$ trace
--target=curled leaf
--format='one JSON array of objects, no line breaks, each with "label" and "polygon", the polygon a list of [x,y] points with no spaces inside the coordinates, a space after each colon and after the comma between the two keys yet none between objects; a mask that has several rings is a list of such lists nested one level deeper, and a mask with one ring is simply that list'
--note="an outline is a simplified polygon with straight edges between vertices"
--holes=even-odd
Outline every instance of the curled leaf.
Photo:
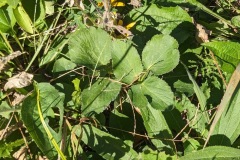
[{"label": "curled leaf", "polygon": [[8,82],[5,84],[4,89],[5,90],[11,89],[14,88],[22,88],[27,86],[31,84],[32,83],[33,75],[25,72],[22,72],[8,79]]}]

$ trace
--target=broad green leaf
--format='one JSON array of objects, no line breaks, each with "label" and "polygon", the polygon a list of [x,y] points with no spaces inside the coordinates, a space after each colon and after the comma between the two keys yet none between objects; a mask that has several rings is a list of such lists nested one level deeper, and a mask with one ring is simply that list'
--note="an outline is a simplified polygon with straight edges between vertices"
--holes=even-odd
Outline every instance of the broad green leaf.
[{"label": "broad green leaf", "polygon": [[148,100],[145,96],[143,90],[141,88],[141,84],[137,84],[139,85],[135,85],[131,86],[131,87],[128,92],[129,95],[134,106],[141,108],[142,107],[146,107],[148,104]]},{"label": "broad green leaf", "polygon": [[91,69],[95,69],[97,67],[105,65],[109,63],[111,58],[112,47],[111,42],[111,38],[108,33],[100,29],[96,29],[92,27],[91,28],[85,29],[81,29],[73,33],[68,43],[69,45],[69,50],[68,54],[71,60],[75,63],[80,65],[84,65],[91,68]]},{"label": "broad green leaf", "polygon": [[84,143],[90,147],[105,159],[111,160],[114,159],[132,159],[137,158],[138,154],[129,146],[120,139],[115,137],[110,134],[100,130],[99,129],[89,125],[83,125],[82,127],[76,126],[75,127],[75,131],[76,135],[80,136],[81,134],[81,139]]},{"label": "broad green leaf", "polygon": [[172,37],[168,35],[155,35],[146,45],[142,53],[142,60],[144,65],[146,69],[152,71],[154,74],[159,75],[170,72],[171,71],[176,67],[179,62],[179,57],[178,44],[176,40]]},{"label": "broad green leaf", "polygon": [[148,99],[148,101],[151,105],[153,107],[156,109],[165,110],[171,108],[174,102],[174,96],[169,85],[164,81],[156,77],[148,77],[141,85],[141,89],[142,89],[144,94]]},{"label": "broad green leaf", "polygon": [[61,58],[57,60],[56,60],[53,67],[53,72],[58,72],[70,70],[74,69],[76,66],[76,64],[65,58]]},{"label": "broad green leaf", "polygon": [[[57,154],[57,153],[54,149],[52,142],[52,139],[49,138],[40,120],[39,115],[37,103],[37,94],[35,91],[34,93],[25,99],[23,103],[21,111],[21,115],[23,122],[32,138],[33,138],[35,142],[44,154],[50,159],[55,159]],[[40,83],[36,85],[36,90],[40,89],[40,103],[43,114],[44,119],[50,131],[54,138],[57,143],[60,143],[61,139],[61,129],[63,118],[63,97],[61,97],[60,93],[52,86],[48,83]],[[48,117],[49,115],[55,107],[59,109],[60,118],[59,123],[59,133],[56,133],[51,127],[48,123],[49,119]]]},{"label": "broad green leaf", "polygon": [[23,6],[20,5],[18,6],[14,9],[13,8],[13,13],[15,17],[17,22],[21,28],[25,30],[27,32],[33,34],[33,31],[32,22],[29,16],[24,9]]},{"label": "broad green leaf", "polygon": [[136,80],[143,70],[143,69],[140,57],[137,51],[133,45],[129,42],[124,42],[120,40],[115,40],[113,44],[112,60],[113,66],[113,70],[114,74],[118,80],[129,84]]},{"label": "broad green leaf", "polygon": [[[124,141],[127,140],[129,140],[132,144],[134,138],[131,134],[125,133],[129,131],[130,132],[134,131],[134,119],[127,116],[126,115],[119,112],[116,109],[112,111],[109,116],[109,126],[111,129],[109,128],[109,133],[119,138]],[[119,130],[126,131],[124,132],[119,132]],[[113,129],[116,128],[118,129]]]},{"label": "broad green leaf", "polygon": [[0,8],[0,31],[4,33],[6,33],[10,30],[11,30],[12,27],[11,24],[8,13],[7,13],[5,9]]},{"label": "broad green leaf", "polygon": [[213,147],[208,147],[198,151],[190,153],[180,158],[180,160],[213,160],[222,160],[224,159],[229,160],[236,159],[240,159],[240,150],[238,149],[233,148],[229,147],[219,146],[211,146]]},{"label": "broad green leaf", "polygon": [[140,84],[139,84],[132,86],[130,90],[129,89],[129,94],[132,100],[133,104],[137,107],[146,107],[147,103],[147,100],[151,105],[151,106],[155,108],[163,111],[169,109],[173,106],[174,100],[174,96],[169,85],[164,81],[156,77],[150,77],[148,78]]},{"label": "broad green leaf", "polygon": [[115,99],[120,91],[121,87],[121,84],[116,82],[114,82],[108,79],[100,79],[93,84],[93,85],[86,89],[82,91],[82,114],[87,115],[97,114],[102,112],[109,105],[111,101]]},{"label": "broad green leaf", "polygon": [[[141,113],[144,123],[144,125],[147,131],[149,137],[152,137],[151,140],[154,145],[159,149],[161,149],[165,148],[165,149],[170,151],[171,154],[174,147],[175,149],[173,141],[169,140],[169,139],[173,139],[172,134],[169,128],[161,111],[159,110],[154,109],[149,103],[148,106],[141,108],[140,109]],[[164,140],[164,139],[168,139],[168,140]]]},{"label": "broad green leaf", "polygon": [[197,139],[190,138],[185,139],[187,140],[183,140],[184,151],[184,155],[188,155],[187,154],[197,150],[199,149],[201,145],[200,145],[199,141],[195,140]]},{"label": "broad green leaf", "polygon": [[185,93],[189,96],[192,96],[194,94],[193,85],[194,84],[184,82],[180,80],[178,80],[173,84],[175,89],[176,89],[176,91],[181,93]]},{"label": "broad green leaf", "polygon": [[204,46],[211,50],[215,55],[221,59],[223,60],[221,62],[220,60],[221,68],[225,71],[231,73],[233,72],[240,61],[240,44],[236,42],[228,42],[221,41],[217,42],[210,42],[202,44]]},{"label": "broad green leaf", "polygon": [[238,88],[236,88],[235,92],[232,97],[226,108],[222,114],[221,117],[216,125],[216,126],[211,137],[210,136],[210,140],[209,144],[212,145],[229,145],[229,146],[234,143],[237,138],[239,137],[240,129],[240,117],[239,119],[240,111],[240,85],[238,85]]},{"label": "broad green leaf", "polygon": [[41,20],[44,20],[45,16],[46,9],[45,8],[45,0],[30,0],[32,1],[26,0],[21,0],[21,3],[24,8],[26,12],[29,16],[31,20],[34,24],[38,24]]},{"label": "broad green leaf", "polygon": [[152,5],[139,8],[136,9],[130,12],[130,18],[134,21],[140,21],[140,25],[137,26],[137,29],[141,31],[145,30],[146,26],[152,26],[164,34],[169,34],[183,22],[187,22],[192,23],[192,20],[188,13],[180,7],[179,6],[175,7],[163,7],[159,8],[157,5],[153,4]]}]

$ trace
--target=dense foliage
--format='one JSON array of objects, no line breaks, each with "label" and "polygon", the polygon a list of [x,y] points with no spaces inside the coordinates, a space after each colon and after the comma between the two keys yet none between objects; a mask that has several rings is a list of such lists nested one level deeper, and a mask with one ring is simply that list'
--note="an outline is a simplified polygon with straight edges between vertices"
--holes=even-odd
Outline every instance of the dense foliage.
[{"label": "dense foliage", "polygon": [[0,123],[0,158],[5,159],[143,159],[187,159],[240,159],[240,106],[240,93],[239,89],[240,71],[240,33],[240,2],[235,0],[218,0],[210,2],[206,0],[110,0],[65,0],[0,0]]}]

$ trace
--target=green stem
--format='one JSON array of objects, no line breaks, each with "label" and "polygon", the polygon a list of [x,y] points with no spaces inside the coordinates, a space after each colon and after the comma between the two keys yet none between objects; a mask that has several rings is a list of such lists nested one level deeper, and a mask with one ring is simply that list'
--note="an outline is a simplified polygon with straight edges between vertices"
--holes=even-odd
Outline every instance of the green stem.
[{"label": "green stem", "polygon": [[56,18],[52,24],[51,24],[50,28],[49,28],[44,36],[43,40],[42,41],[38,47],[35,53],[30,62],[25,70],[26,71],[28,71],[34,61],[39,54],[42,49],[44,44],[47,40],[49,36],[49,34],[52,29],[55,25],[55,22],[56,24],[62,12],[62,10],[60,10]]}]

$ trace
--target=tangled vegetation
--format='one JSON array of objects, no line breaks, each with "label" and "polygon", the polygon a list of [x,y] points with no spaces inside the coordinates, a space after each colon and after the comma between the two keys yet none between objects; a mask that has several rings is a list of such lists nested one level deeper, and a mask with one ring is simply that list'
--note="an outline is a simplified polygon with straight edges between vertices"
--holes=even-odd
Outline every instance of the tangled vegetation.
[{"label": "tangled vegetation", "polygon": [[240,159],[240,89],[240,43],[240,1],[234,0],[121,0],[1,0],[0,5],[0,134],[0,158],[5,159],[132,159],[154,160],[179,159],[183,160],[222,159]]}]

